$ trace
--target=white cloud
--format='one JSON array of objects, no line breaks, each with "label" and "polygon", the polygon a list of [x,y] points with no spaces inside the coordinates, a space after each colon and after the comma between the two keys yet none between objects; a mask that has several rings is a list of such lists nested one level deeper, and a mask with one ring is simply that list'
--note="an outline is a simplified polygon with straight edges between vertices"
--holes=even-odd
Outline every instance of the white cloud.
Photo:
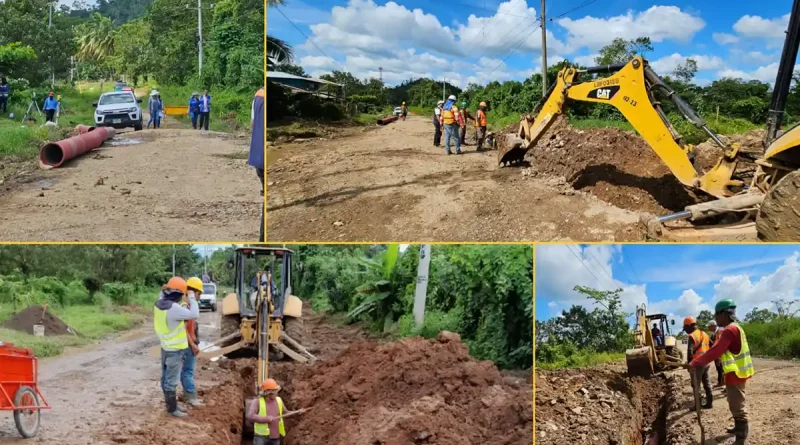
[{"label": "white cloud", "polygon": [[725,277],[714,286],[714,302],[727,297],[733,299],[737,305],[737,314],[743,318],[753,307],[766,308],[773,308],[771,301],[779,299],[792,299],[797,298],[797,290],[800,286],[800,265],[798,261],[800,253],[796,252],[789,257],[771,274],[763,276],[755,281],[751,281],[750,277],[743,274]]},{"label": "white cloud", "polygon": [[548,307],[553,308],[557,307],[557,303],[554,301],[552,301],[548,303]]},{"label": "white cloud", "polygon": [[572,61],[582,66],[589,67],[597,65],[594,60],[600,56],[599,53],[593,53],[588,55],[578,56],[572,58]]},{"label": "white cloud", "polygon": [[682,43],[688,43],[698,31],[705,27],[705,22],[700,18],[683,11],[675,6],[653,6],[646,10],[638,13],[630,11],[623,15],[616,16],[605,19],[588,16],[576,20],[565,18],[558,20],[558,24],[567,29],[569,36],[566,43],[572,50],[583,46],[596,50],[611,42],[615,38],[622,38],[626,40],[647,36],[654,42],[661,42],[667,40],[672,40]]},{"label": "white cloud", "polygon": [[698,71],[717,70],[722,69],[725,65],[722,59],[716,56],[697,55],[683,56],[677,52],[672,54],[658,59],[649,63],[657,73],[668,74],[674,71],[679,64],[685,63],[686,59],[689,58],[693,59],[697,64]]},{"label": "white cloud", "polygon": [[703,310],[713,310],[709,304],[703,302],[702,298],[692,289],[688,289],[683,291],[677,299],[667,299],[652,303],[647,309],[647,313],[662,313],[667,314],[669,318],[679,320],[684,317],[689,315],[696,316]]},{"label": "white cloud", "polygon": [[713,39],[719,44],[724,45],[736,43],[740,41],[740,38],[732,34],[724,33],[716,33],[716,32],[712,34]]},{"label": "white cloud", "polygon": [[298,64],[306,69],[311,70],[318,70],[322,69],[327,70],[334,70],[339,69],[339,65],[333,58],[326,56],[305,56],[297,60]]},{"label": "white cloud", "polygon": [[[740,78],[744,80],[757,80],[773,84],[776,79],[778,68],[778,62],[775,62],[768,65],[761,66],[751,71],[745,71],[737,69],[724,69],[717,73],[719,78],[725,77]],[[794,70],[800,68],[800,65],[795,65]]]},{"label": "white cloud", "polygon": [[782,39],[787,28],[790,14],[784,16],[772,19],[767,19],[757,16],[746,15],[742,17],[733,25],[733,29],[739,34],[743,36],[755,38]]}]

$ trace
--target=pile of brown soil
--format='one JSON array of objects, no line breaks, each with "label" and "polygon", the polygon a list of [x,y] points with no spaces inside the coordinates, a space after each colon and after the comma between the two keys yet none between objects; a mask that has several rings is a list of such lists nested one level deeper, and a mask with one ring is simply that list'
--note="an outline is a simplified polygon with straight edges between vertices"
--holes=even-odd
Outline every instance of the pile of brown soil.
[{"label": "pile of brown soil", "polygon": [[[534,166],[537,172],[562,176],[576,189],[586,191],[613,205],[630,210],[662,214],[683,210],[685,206],[697,203],[698,199],[676,179],[649,145],[637,135],[614,128],[579,130],[570,126],[565,116],[557,119],[534,148],[525,155]],[[706,150],[698,153],[697,160],[701,168],[706,169],[712,167],[718,156],[713,156],[712,150]]]},{"label": "pile of brown soil", "polygon": [[441,336],[439,341],[413,338],[386,344],[366,342],[353,345],[336,358],[312,367],[293,367],[289,381],[283,381],[282,396],[291,409],[313,408],[298,419],[288,420],[286,445],[338,444],[357,445],[397,445],[418,444],[457,445],[482,443],[505,444],[528,444],[532,442],[532,403],[531,382],[502,375],[492,362],[474,360],[469,355],[468,348],[456,338]]},{"label": "pile of brown soil", "polygon": [[73,334],[74,332],[70,327],[59,318],[53,315],[49,310],[45,311],[44,307],[39,305],[29,307],[18,313],[3,323],[3,327],[33,335],[33,326],[39,324],[45,325],[45,336],[52,336]]},{"label": "pile of brown soil", "polygon": [[537,443],[543,444],[588,443],[630,445],[644,444],[646,438],[658,436],[653,443],[662,444],[682,442],[670,442],[666,420],[667,411],[673,402],[676,383],[674,378],[661,376],[649,379],[629,378],[623,373],[607,369],[589,369],[583,370],[537,371],[536,392],[536,415]]}]

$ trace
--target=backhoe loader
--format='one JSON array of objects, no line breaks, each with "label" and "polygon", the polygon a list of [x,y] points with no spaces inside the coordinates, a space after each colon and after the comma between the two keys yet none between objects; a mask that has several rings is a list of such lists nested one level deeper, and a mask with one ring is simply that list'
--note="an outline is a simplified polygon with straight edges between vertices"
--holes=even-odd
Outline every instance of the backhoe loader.
[{"label": "backhoe loader", "polygon": [[[656,314],[646,315],[646,309],[644,303],[636,308],[636,325],[633,333],[634,337],[633,348],[626,350],[626,362],[629,376],[650,376],[656,373],[677,368],[682,366],[683,355],[678,346],[676,337],[672,336],[667,321],[667,316],[663,314]],[[659,334],[654,334],[649,324],[654,322],[659,330]],[[674,319],[670,323],[674,326]]]},{"label": "backhoe loader", "polygon": [[[622,113],[681,184],[699,198],[700,203],[688,206],[682,212],[643,221],[651,236],[677,240],[739,240],[757,237],[765,241],[800,241],[800,125],[796,125],[779,136],[778,131],[782,121],[800,40],[800,0],[795,0],[793,7],[768,116],[763,154],[742,152],[738,144],[727,145],[709,128],[704,120],[655,73],[646,59],[638,56],[626,63],[580,69],[568,66],[559,72],[555,83],[533,110],[539,115],[523,115],[517,135],[507,135],[498,147],[498,160],[501,165],[521,163],[527,151],[534,147],[558,115],[563,114],[569,101],[578,101],[610,104]],[[672,101],[683,117],[706,133],[723,151],[723,155],[710,170],[702,171],[694,165],[694,146],[684,143],[663,110],[656,93]],[[698,225],[670,230],[663,224],[678,220],[698,221],[714,216],[728,214],[739,217],[738,223],[723,225]],[[736,174],[740,163],[755,164],[755,172],[746,176]],[[614,73],[604,78],[581,77],[603,72]]]},{"label": "backhoe loader", "polygon": [[[235,291],[224,298],[222,304],[221,338],[206,348],[210,352],[201,352],[200,356],[208,359],[237,352],[247,355],[257,355],[259,360],[257,386],[267,378],[270,353],[274,359],[280,359],[286,356],[301,363],[313,363],[316,359],[311,353],[288,333],[302,335],[302,301],[291,293],[292,251],[288,249],[268,247],[237,247],[234,252],[233,264],[235,276]],[[275,277],[261,269],[266,262],[263,258],[269,258],[272,270],[279,266],[279,287],[275,287]],[[215,351],[212,346],[220,347]],[[247,279],[253,275],[252,281]]]}]

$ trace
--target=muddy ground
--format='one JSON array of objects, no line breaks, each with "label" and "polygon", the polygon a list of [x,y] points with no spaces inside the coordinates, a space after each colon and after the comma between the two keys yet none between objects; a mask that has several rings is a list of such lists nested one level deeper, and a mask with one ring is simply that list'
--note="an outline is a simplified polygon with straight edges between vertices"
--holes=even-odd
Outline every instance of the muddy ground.
[{"label": "muddy ground", "polygon": [[[626,377],[624,362],[583,370],[537,371],[536,412],[537,444],[644,444],[645,439],[658,432],[657,445],[700,445],[700,432],[695,413],[688,410],[694,404],[689,377],[686,371],[671,371],[660,377],[632,380]],[[748,405],[750,418],[750,434],[747,444],[758,445],[800,443],[800,363],[787,361],[755,359],[756,374],[747,386]],[[707,445],[731,445],[735,439],[724,431],[733,424],[722,387],[715,387],[714,392],[714,405],[712,410],[702,410]],[[716,371],[711,369],[712,385],[716,382]]]},{"label": "muddy ground", "polygon": [[[537,146],[528,152],[526,166],[499,168],[495,152],[477,153],[473,144],[460,156],[445,156],[443,148],[432,147],[432,126],[428,117],[410,116],[407,120],[334,137],[305,139],[303,143],[279,143],[268,148],[268,238],[283,241],[381,241],[392,240],[473,241],[644,241],[645,232],[639,221],[641,216],[663,215],[682,210],[686,206],[709,198],[687,191],[671,174],[651,148],[637,135],[616,129],[577,130],[561,119],[545,134]],[[697,164],[704,169],[711,168],[721,154],[720,148],[706,142],[697,147]],[[748,135],[734,137],[730,142],[741,142],[748,151],[761,142],[757,131]]]},{"label": "muddy ground", "polygon": [[27,164],[0,184],[0,225],[3,229],[0,241],[94,241],[103,242],[132,241],[256,241],[259,235],[262,201],[259,182],[253,168],[247,165],[249,137],[180,129],[164,128],[137,132],[122,132],[101,148],[74,159],[57,169],[43,169],[33,163]]},{"label": "muddy ground", "polygon": [[[312,407],[302,418],[288,419],[286,445],[327,444],[398,444],[417,443],[446,445],[492,441],[499,444],[527,445],[533,441],[532,383],[530,373],[501,373],[489,362],[480,362],[470,358],[465,344],[448,336],[437,340],[409,339],[387,343],[368,337],[359,327],[341,325],[341,321],[310,314],[306,319],[308,334],[305,345],[320,360],[313,367],[284,361],[270,363],[270,374],[283,385],[282,396],[289,408]],[[230,444],[250,443],[242,429],[243,400],[254,393],[254,360],[245,358],[199,363],[197,378],[198,391],[206,406],[191,409],[188,419],[175,419],[165,415],[159,383],[158,346],[147,325],[125,336],[51,360],[43,360],[41,386],[53,409],[43,415],[40,435],[27,443],[98,444],[172,444],[180,442]],[[219,313],[202,313],[200,331],[202,340],[213,340],[219,333]],[[0,423],[0,443],[20,443],[10,416]]]}]

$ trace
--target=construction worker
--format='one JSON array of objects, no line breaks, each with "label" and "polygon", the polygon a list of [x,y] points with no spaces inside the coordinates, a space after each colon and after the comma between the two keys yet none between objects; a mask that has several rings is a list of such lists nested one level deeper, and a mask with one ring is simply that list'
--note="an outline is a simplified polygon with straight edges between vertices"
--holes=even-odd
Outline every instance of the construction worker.
[{"label": "construction worker", "polygon": [[471,116],[467,109],[467,103],[465,101],[461,103],[459,123],[460,127],[460,144],[463,146],[467,145],[465,138],[466,138],[467,122],[469,120],[475,121],[475,118]]},{"label": "construction worker", "polygon": [[153,124],[154,128],[158,128],[160,118],[160,114],[161,108],[159,98],[159,92],[155,89],[151,91],[148,101],[148,106],[149,120],[147,124],[146,128],[150,128],[150,125]]},{"label": "construction worker", "polygon": [[475,117],[476,136],[477,142],[477,151],[483,151],[483,144],[485,140],[487,132],[488,121],[486,111],[487,106],[486,102],[481,101]]},{"label": "construction worker", "polygon": [[154,306],[154,329],[159,339],[161,347],[161,385],[164,396],[168,414],[177,417],[183,417],[187,414],[178,408],[176,389],[180,378],[185,349],[189,348],[188,336],[185,325],[185,320],[197,320],[199,316],[199,307],[194,294],[188,296],[188,308],[182,307],[180,303],[188,291],[186,281],[180,277],[172,277],[162,289],[159,297]]},{"label": "construction worker", "polygon": [[254,438],[253,445],[280,445],[282,438],[286,436],[286,430],[284,419],[291,415],[302,414],[308,410],[302,409],[291,412],[284,412],[287,408],[282,399],[276,395],[280,392],[280,387],[274,379],[268,378],[260,385],[258,397],[252,401],[248,409],[246,419],[254,424]]},{"label": "construction worker", "polygon": [[736,308],[735,302],[730,299],[723,299],[715,305],[715,322],[722,328],[721,333],[713,346],[704,354],[692,360],[689,367],[698,368],[709,365],[712,361],[720,359],[725,377],[725,390],[728,403],[734,422],[734,427],[727,430],[728,434],[734,434],[736,439],[734,445],[744,445],[749,433],[748,416],[745,394],[746,383],[755,373],[749,347],[745,333],[741,326],[736,323],[737,319],[735,312]]},{"label": "construction worker", "polygon": [[[712,347],[718,341],[721,334],[721,330],[719,330],[715,321],[711,320],[708,325],[708,329],[710,333],[710,346]],[[716,386],[724,386],[724,373],[722,367],[721,360],[717,358],[714,362],[718,377]]]},{"label": "construction worker", "polygon": [[50,91],[48,96],[45,100],[43,105],[43,109],[45,113],[46,117],[46,122],[53,122],[55,114],[58,108],[58,100],[54,96],[54,92]]},{"label": "construction worker", "polygon": [[[710,347],[710,338],[702,329],[698,329],[695,317],[688,316],[684,318],[683,329],[688,335],[687,356],[687,363],[707,353]],[[711,409],[713,404],[713,398],[712,391],[709,379],[709,370],[710,366],[704,366],[701,372],[695,371],[697,376],[700,377],[705,393],[705,402],[702,406],[703,409]],[[694,384],[698,384],[697,379],[693,379]],[[692,411],[696,408],[693,406]]]},{"label": "construction worker", "polygon": [[402,120],[405,120],[407,116],[408,112],[408,108],[407,107],[406,102],[402,102],[401,108],[401,112]]},{"label": "construction worker", "polygon": [[0,113],[4,114],[7,113],[7,107],[11,91],[10,85],[8,83],[6,77],[0,77]]},{"label": "construction worker", "polygon": [[452,154],[450,147],[451,139],[455,141],[456,154],[461,154],[459,135],[459,127],[456,114],[457,114],[459,110],[456,104],[457,99],[455,95],[450,95],[442,108],[442,111],[440,117],[440,123],[445,127],[445,142],[446,154],[448,155]]},{"label": "construction worker", "polygon": [[[250,150],[248,160],[248,164],[255,168],[261,187],[261,195],[263,198],[265,191],[265,179],[264,175],[265,161],[265,110],[264,108],[266,96],[265,89],[261,88],[256,93],[252,103],[251,112],[251,133]],[[265,223],[264,206],[262,204],[262,213],[260,221],[260,242],[265,242],[265,237],[264,227]]]},{"label": "construction worker", "polygon": [[196,91],[194,91],[191,96],[188,103],[190,119],[191,119],[193,129],[197,129],[197,122],[199,115],[200,102],[199,99],[199,93]]},{"label": "construction worker", "polygon": [[[184,350],[183,366],[181,372],[181,382],[184,392],[184,401],[189,404],[196,407],[202,405],[202,401],[197,398],[194,376],[197,358],[196,357],[200,351],[198,346],[199,342],[199,329],[197,320],[186,320],[186,328],[189,347]],[[203,292],[203,283],[201,279],[193,276],[186,281],[187,287],[187,293],[182,304],[183,308],[188,308],[189,302],[189,297],[192,296],[197,300]]]},{"label": "construction worker", "polygon": [[208,89],[205,89],[200,99],[199,113],[200,117],[198,125],[198,129],[203,129],[208,132],[209,126],[210,113],[211,101],[211,97],[208,93]]},{"label": "construction worker", "polygon": [[434,141],[434,146],[439,148],[441,141],[442,132],[440,116],[441,117],[442,106],[444,105],[444,101],[439,101],[434,109],[433,123],[435,128]]}]

